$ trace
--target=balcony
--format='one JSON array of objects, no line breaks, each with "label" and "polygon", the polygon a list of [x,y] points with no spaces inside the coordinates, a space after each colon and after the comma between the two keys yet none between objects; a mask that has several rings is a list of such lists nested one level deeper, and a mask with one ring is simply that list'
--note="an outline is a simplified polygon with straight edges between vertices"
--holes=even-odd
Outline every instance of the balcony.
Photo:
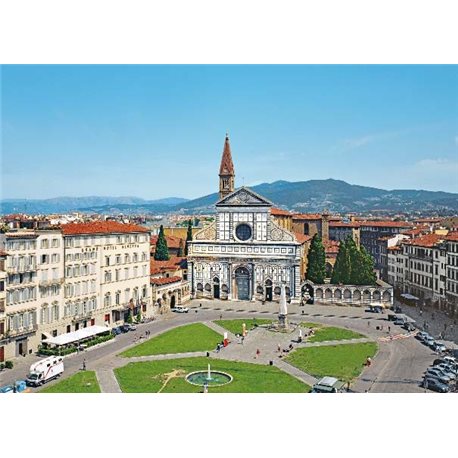
[{"label": "balcony", "polygon": [[28,335],[33,334],[37,331],[39,325],[35,324],[26,328],[24,327],[19,328],[15,330],[10,330],[5,333],[5,337],[6,336],[10,338],[15,338]]},{"label": "balcony", "polygon": [[59,278],[50,279],[46,280],[39,280],[39,286],[42,287],[48,287],[54,285],[60,285],[64,283],[64,279],[63,277],[59,277]]},{"label": "balcony", "polygon": [[71,320],[72,320],[73,323],[86,319],[91,319],[94,315],[94,310],[83,313],[77,315],[74,315]]},{"label": "balcony", "polygon": [[30,272],[36,271],[36,265],[34,264],[27,264],[29,265],[19,266],[7,266],[5,271],[9,274],[14,274]]}]

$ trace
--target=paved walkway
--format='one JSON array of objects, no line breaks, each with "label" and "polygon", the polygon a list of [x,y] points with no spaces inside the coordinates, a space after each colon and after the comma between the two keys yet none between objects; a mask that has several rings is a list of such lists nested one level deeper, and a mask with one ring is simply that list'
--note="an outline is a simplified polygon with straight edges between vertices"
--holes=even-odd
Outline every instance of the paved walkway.
[{"label": "paved walkway", "polygon": [[96,376],[102,393],[120,393],[122,392],[120,388],[117,380],[112,369],[108,368],[109,369],[100,369],[96,370]]}]

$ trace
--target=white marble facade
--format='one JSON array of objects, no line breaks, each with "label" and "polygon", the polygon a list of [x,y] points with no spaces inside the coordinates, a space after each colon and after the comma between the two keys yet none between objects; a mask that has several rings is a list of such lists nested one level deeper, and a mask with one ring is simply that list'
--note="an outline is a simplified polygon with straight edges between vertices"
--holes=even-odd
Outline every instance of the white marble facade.
[{"label": "white marble facade", "polygon": [[223,198],[216,205],[216,221],[198,232],[189,246],[188,267],[192,289],[192,298],[216,298],[232,300],[274,301],[279,299],[282,284],[286,286],[287,294],[293,303],[300,300],[300,269],[301,247],[293,234],[277,225],[269,212],[273,204],[248,188],[242,187]]}]

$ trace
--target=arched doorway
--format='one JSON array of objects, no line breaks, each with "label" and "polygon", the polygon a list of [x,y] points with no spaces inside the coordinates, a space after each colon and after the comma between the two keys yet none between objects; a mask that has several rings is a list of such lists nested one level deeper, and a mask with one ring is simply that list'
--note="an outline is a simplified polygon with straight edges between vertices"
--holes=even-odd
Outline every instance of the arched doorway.
[{"label": "arched doorway", "polygon": [[174,295],[172,295],[170,299],[170,308],[174,308],[176,304],[176,296]]},{"label": "arched doorway", "polygon": [[213,280],[213,296],[215,299],[219,299],[220,297],[220,281],[218,277],[215,277]]},{"label": "arched doorway", "polygon": [[240,300],[250,300],[250,278],[248,270],[244,267],[238,267],[235,272],[235,277],[237,288],[237,298]]},{"label": "arched doorway", "polygon": [[266,301],[271,301],[273,300],[273,296],[272,281],[268,279],[265,283],[266,295]]}]

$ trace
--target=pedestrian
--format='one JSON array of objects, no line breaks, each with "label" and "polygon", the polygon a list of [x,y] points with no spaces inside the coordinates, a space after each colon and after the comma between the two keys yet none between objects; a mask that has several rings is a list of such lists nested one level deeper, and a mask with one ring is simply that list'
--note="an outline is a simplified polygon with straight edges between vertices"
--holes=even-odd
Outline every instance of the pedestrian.
[{"label": "pedestrian", "polygon": [[389,325],[388,327],[388,333],[392,332],[391,331],[391,327]]},{"label": "pedestrian", "polygon": [[222,320],[222,314],[220,314],[220,320]]},{"label": "pedestrian", "polygon": [[260,354],[260,350],[258,349],[256,350],[256,354],[255,358],[257,359],[258,358]]},{"label": "pedestrian", "polygon": [[349,392],[350,390],[350,382],[347,382],[347,390],[345,391]]},{"label": "pedestrian", "polygon": [[244,339],[246,338],[242,335],[241,342],[243,346],[244,343]]},{"label": "pedestrian", "polygon": [[82,370],[85,371],[86,369],[86,361],[84,358],[82,366]]},{"label": "pedestrian", "polygon": [[279,343],[277,346],[277,351],[280,352],[281,352],[281,346]]},{"label": "pedestrian", "polygon": [[200,302],[199,307],[202,307],[202,304]]},{"label": "pedestrian", "polygon": [[370,326],[370,322],[368,319],[367,324],[369,328]]}]

